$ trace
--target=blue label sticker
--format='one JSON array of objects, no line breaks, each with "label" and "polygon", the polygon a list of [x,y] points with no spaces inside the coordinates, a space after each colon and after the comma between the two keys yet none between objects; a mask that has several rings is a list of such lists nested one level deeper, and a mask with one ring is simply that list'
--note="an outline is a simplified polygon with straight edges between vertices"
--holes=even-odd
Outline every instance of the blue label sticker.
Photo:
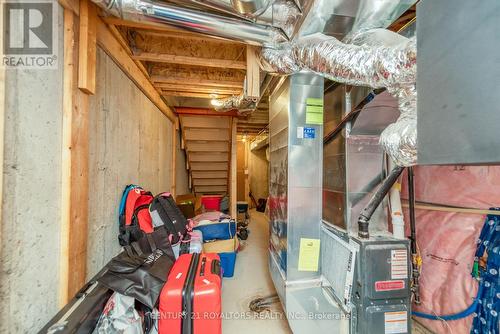
[{"label": "blue label sticker", "polygon": [[315,137],[315,128],[311,127],[304,127],[303,134],[303,138],[314,139]]}]

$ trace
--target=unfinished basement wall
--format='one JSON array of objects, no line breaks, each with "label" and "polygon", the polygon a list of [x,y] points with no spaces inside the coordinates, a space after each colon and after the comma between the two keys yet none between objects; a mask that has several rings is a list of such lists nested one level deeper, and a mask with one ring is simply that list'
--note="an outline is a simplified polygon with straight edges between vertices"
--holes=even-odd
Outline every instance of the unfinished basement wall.
[{"label": "unfinished basement wall", "polygon": [[177,148],[176,157],[176,195],[188,194],[190,192],[188,180],[189,178],[188,171],[186,168],[186,155],[184,151],[181,146],[181,137],[179,129],[177,132],[176,150]]},{"label": "unfinished basement wall", "polygon": [[258,150],[249,150],[248,160],[249,178],[249,188],[256,200],[260,198],[267,199],[269,192],[269,163],[266,157],[266,147]]},{"label": "unfinished basement wall", "polygon": [[0,333],[35,333],[58,311],[59,269],[61,193],[62,124],[63,46],[62,8],[58,8],[59,18],[58,68],[54,70],[37,69],[33,70],[5,70],[5,98],[3,107],[4,127],[3,195],[2,200],[0,298],[2,305],[0,312]]},{"label": "unfinished basement wall", "polygon": [[87,266],[87,278],[92,277],[114,256],[121,250],[118,241],[118,206],[124,187],[131,183],[140,185],[155,194],[161,191],[169,191],[171,186],[173,149],[172,136],[175,126],[142,92],[121,70],[105,52],[98,47],[97,60],[96,94],[90,98],[89,105],[90,117],[89,132],[89,212]]}]

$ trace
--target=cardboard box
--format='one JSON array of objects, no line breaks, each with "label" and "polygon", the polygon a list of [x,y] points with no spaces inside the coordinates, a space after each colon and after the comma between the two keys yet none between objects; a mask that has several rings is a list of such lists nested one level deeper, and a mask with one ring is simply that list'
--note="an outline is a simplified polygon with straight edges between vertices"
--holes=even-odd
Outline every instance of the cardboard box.
[{"label": "cardboard box", "polygon": [[192,218],[201,213],[202,213],[201,202],[201,198],[196,196],[193,194],[185,194],[176,196],[176,202],[178,206],[183,213],[186,218]]}]

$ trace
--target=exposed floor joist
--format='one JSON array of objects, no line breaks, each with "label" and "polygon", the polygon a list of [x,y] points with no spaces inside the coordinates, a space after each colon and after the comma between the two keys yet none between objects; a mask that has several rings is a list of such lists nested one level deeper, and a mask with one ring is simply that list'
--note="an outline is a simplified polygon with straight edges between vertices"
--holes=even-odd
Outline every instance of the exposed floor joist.
[{"label": "exposed floor joist", "polygon": [[161,63],[174,64],[178,64],[194,66],[222,68],[235,69],[246,70],[246,62],[244,61],[228,60],[224,59],[202,58],[198,57],[184,56],[172,54],[167,54],[148,52],[137,52],[133,55],[133,59],[143,61],[148,61]]},{"label": "exposed floor joist", "polygon": [[185,97],[198,98],[209,99],[218,98],[222,98],[230,96],[230,94],[205,93],[190,92],[172,91],[161,90],[161,94],[164,96],[170,96]]},{"label": "exposed floor joist", "polygon": [[212,87],[237,88],[243,88],[243,82],[238,81],[218,80],[195,79],[189,78],[166,77],[166,76],[155,75],[150,77],[154,84],[188,85],[192,85]]},{"label": "exposed floor joist", "polygon": [[205,93],[223,95],[236,95],[241,93],[241,89],[228,88],[212,87],[194,85],[170,84],[155,84],[155,87],[159,88],[160,90],[186,92]]}]

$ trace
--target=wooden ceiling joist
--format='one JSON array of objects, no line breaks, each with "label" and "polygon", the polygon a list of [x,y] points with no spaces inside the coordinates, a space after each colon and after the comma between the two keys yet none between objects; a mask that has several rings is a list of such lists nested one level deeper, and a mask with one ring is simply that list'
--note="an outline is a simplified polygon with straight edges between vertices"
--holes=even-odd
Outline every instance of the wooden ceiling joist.
[{"label": "wooden ceiling joist", "polygon": [[165,96],[189,97],[194,98],[202,98],[206,99],[221,98],[228,97],[231,95],[225,94],[220,94],[204,93],[186,92],[174,91],[170,91],[162,90],[161,94]]},{"label": "wooden ceiling joist", "polygon": [[239,114],[235,111],[225,112],[219,112],[213,109],[207,108],[200,108],[180,107],[176,107],[175,110],[177,114],[188,115],[192,115],[213,116],[230,116],[237,117],[238,115]]},{"label": "wooden ceiling joist", "polygon": [[241,89],[227,88],[210,87],[193,85],[189,85],[183,84],[185,85],[175,84],[177,85],[169,84],[156,84],[155,86],[161,90],[172,91],[181,91],[201,93],[205,93],[221,95],[237,95],[241,93]]},{"label": "wooden ceiling joist", "polygon": [[110,30],[102,20],[98,18],[97,23],[97,43],[116,63],[125,73],[150,100],[154,104],[173,122],[176,122],[176,117],[170,108],[166,104],[148,78],[142,71],[129,55],[127,51],[117,40]]},{"label": "wooden ceiling joist", "polygon": [[205,42],[210,41],[218,43],[237,44],[242,44],[242,42],[214,37],[186,31],[180,29],[173,31],[164,30],[162,31],[131,27],[135,31],[140,34],[146,35],[155,36],[166,38],[173,38],[194,40],[201,41]]},{"label": "wooden ceiling joist", "polygon": [[210,67],[232,69],[246,70],[246,62],[237,60],[217,59],[203,58],[160,53],[138,51],[133,55],[133,59],[143,61],[147,61],[171,64],[177,64],[193,66]]},{"label": "wooden ceiling joist", "polygon": [[267,126],[267,123],[256,123],[252,124],[248,123],[238,123],[238,127],[241,128],[245,128],[243,127],[250,128],[262,128]]},{"label": "wooden ceiling joist", "polygon": [[152,75],[151,80],[156,84],[182,85],[187,86],[194,85],[208,87],[216,87],[239,88],[243,88],[243,81],[232,81],[214,80],[210,80],[187,78],[180,78],[163,76],[157,75]]}]

